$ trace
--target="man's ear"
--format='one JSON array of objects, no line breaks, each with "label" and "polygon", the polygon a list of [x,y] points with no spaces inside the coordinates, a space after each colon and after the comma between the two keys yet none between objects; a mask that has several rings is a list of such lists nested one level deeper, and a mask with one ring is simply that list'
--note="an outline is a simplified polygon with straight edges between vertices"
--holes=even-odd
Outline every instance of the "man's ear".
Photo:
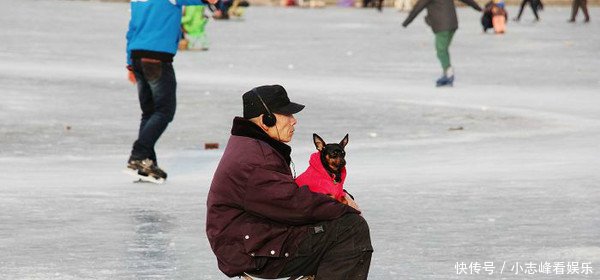
[{"label": "man's ear", "polygon": [[313,140],[317,150],[320,151],[323,149],[326,144],[325,143],[323,139],[315,133],[313,135]]},{"label": "man's ear", "polygon": [[251,119],[251,121],[261,128],[263,131],[267,132],[269,129],[269,127],[264,124],[262,116],[263,116],[262,114],[257,117]]}]

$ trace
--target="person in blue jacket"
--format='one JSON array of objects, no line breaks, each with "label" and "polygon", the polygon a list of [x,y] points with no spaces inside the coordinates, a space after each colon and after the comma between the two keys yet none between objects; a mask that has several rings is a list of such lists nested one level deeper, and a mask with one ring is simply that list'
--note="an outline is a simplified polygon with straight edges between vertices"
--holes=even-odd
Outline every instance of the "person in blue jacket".
[{"label": "person in blue jacket", "polygon": [[[127,165],[128,170],[141,179],[145,178],[159,182],[164,181],[168,174],[158,167],[155,149],[155,144],[174,117],[176,106],[176,79],[172,64],[173,60],[178,48],[178,42],[181,36],[182,5],[204,5],[203,0],[131,0],[130,6],[131,12],[131,17],[127,34],[127,68],[130,72],[130,76],[137,84],[139,103],[142,111],[138,137],[134,143]],[[217,0],[208,0],[213,5]]]}]

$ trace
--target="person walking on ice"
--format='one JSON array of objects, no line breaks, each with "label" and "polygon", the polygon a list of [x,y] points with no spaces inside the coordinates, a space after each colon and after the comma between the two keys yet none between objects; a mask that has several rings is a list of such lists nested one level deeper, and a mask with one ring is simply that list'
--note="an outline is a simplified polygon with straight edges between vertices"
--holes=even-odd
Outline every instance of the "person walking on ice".
[{"label": "person walking on ice", "polygon": [[571,15],[570,20],[569,18],[568,22],[573,23],[576,21],[576,17],[579,10],[580,9],[581,9],[584,15],[584,22],[589,24],[590,18],[587,6],[587,0],[573,0],[572,4]]},{"label": "person walking on ice", "polygon": [[[450,60],[449,47],[452,41],[455,32],[458,28],[458,22],[455,5],[453,0],[419,0],[415,5],[413,9],[401,25],[406,28],[416,17],[423,9],[427,8],[427,15],[425,18],[426,23],[431,27],[435,35],[435,46],[438,58],[441,64],[443,72],[442,76],[436,82],[436,86],[452,86],[454,81],[454,72]],[[483,9],[473,0],[459,0],[479,11]]]},{"label": "person walking on ice", "polygon": [[535,21],[539,21],[540,19],[538,14],[538,10],[539,11],[543,9],[543,3],[539,0],[522,0],[519,10],[518,14],[513,20],[517,22],[520,21],[523,11],[528,2],[529,4],[535,17]]},{"label": "person walking on ice", "polygon": [[[158,166],[155,145],[158,140],[174,117],[176,106],[176,80],[172,62],[178,48],[178,44],[181,34],[182,5],[204,5],[203,0],[131,0],[130,6],[131,14],[128,31],[126,35],[127,43],[126,47],[127,57],[126,61],[130,79],[134,81],[137,85],[139,104],[142,112],[137,141],[133,142],[133,147],[127,163],[127,171],[141,180],[162,183],[167,177],[167,173]],[[217,0],[208,0],[210,4]]]}]

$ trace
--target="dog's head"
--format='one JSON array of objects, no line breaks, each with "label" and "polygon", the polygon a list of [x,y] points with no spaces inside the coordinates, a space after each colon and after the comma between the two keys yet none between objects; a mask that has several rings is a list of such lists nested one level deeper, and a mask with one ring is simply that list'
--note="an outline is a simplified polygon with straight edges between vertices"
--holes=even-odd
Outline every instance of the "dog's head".
[{"label": "dog's head", "polygon": [[336,181],[340,181],[340,173],[342,169],[346,164],[345,155],[345,147],[348,142],[348,134],[339,142],[341,143],[328,144],[319,136],[317,134],[313,134],[313,139],[316,147],[320,154],[321,161],[326,170],[330,173],[336,175]]}]

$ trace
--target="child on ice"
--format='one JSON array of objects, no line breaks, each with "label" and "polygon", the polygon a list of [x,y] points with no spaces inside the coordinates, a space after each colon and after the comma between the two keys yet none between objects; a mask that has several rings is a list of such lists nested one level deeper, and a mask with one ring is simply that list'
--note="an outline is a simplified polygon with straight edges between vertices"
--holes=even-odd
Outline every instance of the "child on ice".
[{"label": "child on ice", "polygon": [[204,12],[205,10],[205,6],[185,6],[183,12],[181,24],[182,26],[184,38],[188,45],[183,47],[184,49],[195,50],[208,50],[209,43],[207,37],[205,29],[208,19]]}]

